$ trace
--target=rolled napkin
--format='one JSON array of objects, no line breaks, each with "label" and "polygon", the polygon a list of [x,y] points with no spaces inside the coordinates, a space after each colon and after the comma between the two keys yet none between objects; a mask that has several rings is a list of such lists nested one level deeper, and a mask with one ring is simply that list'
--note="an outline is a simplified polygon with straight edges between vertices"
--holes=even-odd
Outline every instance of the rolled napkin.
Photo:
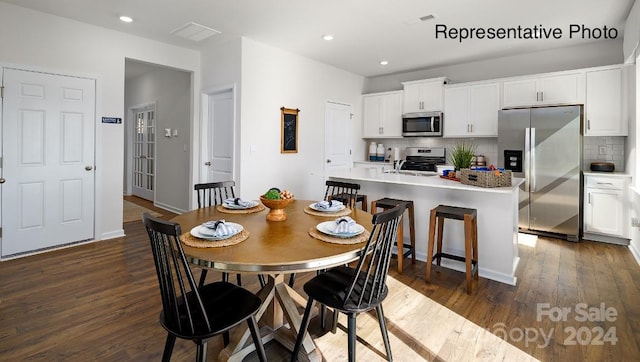
[{"label": "rolled napkin", "polygon": [[253,203],[249,201],[245,201],[239,198],[229,198],[224,200],[224,203],[231,206],[250,207],[254,204]]},{"label": "rolled napkin", "polygon": [[336,200],[326,200],[324,201],[320,201],[315,204],[315,207],[319,209],[329,209],[338,207],[344,204],[340,201]]},{"label": "rolled napkin", "polygon": [[209,221],[202,224],[205,228],[201,228],[199,232],[207,236],[222,237],[232,235],[238,232],[238,231],[234,226],[226,224],[224,220],[219,220],[215,221]]},{"label": "rolled napkin", "polygon": [[355,220],[347,216],[343,217],[341,217],[335,220],[336,224],[335,228],[334,228],[333,232],[337,234],[345,234],[350,233],[352,232],[351,228],[356,224]]}]

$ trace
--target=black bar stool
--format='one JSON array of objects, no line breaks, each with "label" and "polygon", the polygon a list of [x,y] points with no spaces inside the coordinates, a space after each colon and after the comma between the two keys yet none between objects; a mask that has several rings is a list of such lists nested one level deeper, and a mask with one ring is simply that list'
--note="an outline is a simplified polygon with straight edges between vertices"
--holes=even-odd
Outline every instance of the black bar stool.
[{"label": "black bar stool", "polygon": [[[403,226],[402,224],[398,227],[397,236],[397,246],[398,258],[397,265],[398,271],[401,275],[403,271],[403,262],[405,258],[411,255],[412,264],[415,264],[415,234],[414,211],[414,205],[412,200],[403,200],[388,198],[382,198],[382,199],[371,201],[371,213],[374,214],[377,212],[377,207],[386,210],[393,208],[402,203],[406,204],[406,211],[408,209],[410,233],[410,244],[405,244],[403,241]],[[402,219],[399,221],[402,223]]]},{"label": "black bar stool", "polygon": [[[442,257],[464,262],[466,266],[466,274],[467,294],[471,294],[472,282],[472,276],[475,276],[475,280],[478,280],[478,267],[477,263],[478,259],[477,240],[477,209],[459,207],[443,205],[439,205],[431,210],[430,216],[429,235],[427,257],[434,255],[427,263],[426,274],[426,281],[430,283],[430,277],[433,259],[437,260],[437,265],[440,266]],[[442,252],[442,246],[444,219],[452,219],[464,221],[464,231],[465,237],[464,241],[465,247],[465,256],[463,257]],[[437,253],[433,255],[436,226],[438,230],[437,247]]]}]

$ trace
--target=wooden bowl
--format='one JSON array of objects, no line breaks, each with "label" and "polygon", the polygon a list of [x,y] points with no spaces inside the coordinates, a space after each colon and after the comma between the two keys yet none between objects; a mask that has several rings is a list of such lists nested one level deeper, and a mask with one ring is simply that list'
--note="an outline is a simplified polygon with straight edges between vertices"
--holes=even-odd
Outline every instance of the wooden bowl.
[{"label": "wooden bowl", "polygon": [[264,206],[270,209],[266,217],[267,221],[282,221],[286,220],[287,216],[284,210],[288,204],[290,204],[294,199],[266,199],[262,196],[260,196],[260,200]]}]

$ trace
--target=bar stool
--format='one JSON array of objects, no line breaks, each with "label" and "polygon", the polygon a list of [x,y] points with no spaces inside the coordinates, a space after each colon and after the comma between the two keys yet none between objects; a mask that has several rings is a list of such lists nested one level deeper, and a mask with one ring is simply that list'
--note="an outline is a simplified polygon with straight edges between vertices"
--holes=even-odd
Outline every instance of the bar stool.
[{"label": "bar stool", "polygon": [[[392,208],[402,203],[407,204],[406,211],[408,209],[410,233],[410,244],[404,244],[403,239],[403,225],[398,227],[397,236],[397,244],[398,260],[397,265],[398,271],[401,275],[403,271],[403,264],[404,258],[411,254],[411,258],[412,264],[415,264],[415,234],[414,211],[414,205],[412,200],[403,200],[388,198],[382,198],[382,199],[371,201],[371,213],[374,214],[377,212],[377,208],[381,208],[387,210]],[[400,221],[402,224],[402,217]]]},{"label": "bar stool", "polygon": [[[442,257],[464,262],[466,266],[466,274],[467,294],[471,294],[472,282],[472,276],[476,275],[474,280],[478,280],[478,267],[477,263],[478,259],[477,240],[477,209],[459,207],[443,205],[439,205],[431,210],[430,214],[429,235],[427,257],[434,255],[427,263],[426,274],[426,281],[430,283],[430,277],[433,259],[437,260],[437,265],[440,266]],[[464,232],[465,256],[463,257],[442,252],[442,246],[444,219],[464,220]],[[438,230],[437,247],[437,253],[433,255],[436,226]]]}]

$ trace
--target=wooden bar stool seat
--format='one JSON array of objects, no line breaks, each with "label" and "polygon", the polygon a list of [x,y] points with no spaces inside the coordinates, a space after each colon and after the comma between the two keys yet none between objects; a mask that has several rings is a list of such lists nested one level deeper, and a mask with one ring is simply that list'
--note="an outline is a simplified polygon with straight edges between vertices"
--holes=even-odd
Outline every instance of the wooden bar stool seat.
[{"label": "wooden bar stool seat", "polygon": [[[426,281],[430,283],[430,277],[433,259],[439,267],[441,263],[441,258],[446,258],[460,261],[465,263],[466,275],[467,293],[471,295],[472,281],[473,276],[478,281],[478,267],[477,263],[478,259],[477,228],[477,209],[440,205],[431,210],[430,216],[429,233],[427,256],[432,256],[431,260],[428,260],[426,271]],[[464,233],[465,257],[442,252],[443,228],[445,219],[463,220],[464,224]],[[438,234],[437,239],[437,250],[435,256],[433,253],[436,229]]]},{"label": "wooden bar stool seat", "polygon": [[374,214],[377,212],[377,208],[381,208],[385,210],[391,209],[402,203],[406,204],[406,210],[408,210],[409,217],[410,239],[410,244],[405,244],[403,240],[403,225],[401,224],[397,232],[397,250],[398,258],[397,265],[398,271],[401,275],[403,271],[403,263],[405,258],[411,255],[412,264],[415,264],[415,234],[414,211],[414,205],[412,200],[403,200],[388,198],[382,198],[382,199],[371,201],[371,213]]}]

